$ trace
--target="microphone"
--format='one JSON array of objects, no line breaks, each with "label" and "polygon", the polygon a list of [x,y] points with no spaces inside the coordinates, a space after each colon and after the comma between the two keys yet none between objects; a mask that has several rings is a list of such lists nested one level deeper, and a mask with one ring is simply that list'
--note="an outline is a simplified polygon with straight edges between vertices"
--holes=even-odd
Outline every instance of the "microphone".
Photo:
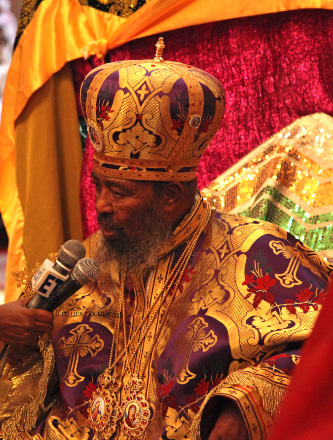
[{"label": "microphone", "polygon": [[51,294],[58,289],[58,288],[66,279],[69,273],[78,261],[84,257],[86,252],[85,248],[82,243],[76,240],[69,240],[60,247],[57,260],[54,264],[48,259],[45,260],[34,275],[32,279],[32,290],[36,293],[29,302],[27,306],[29,308],[40,308],[47,300]]},{"label": "microphone", "polygon": [[[73,271],[63,283],[62,285],[58,286],[49,298],[45,298],[38,294],[37,293],[27,305],[28,308],[36,308],[49,311],[53,311],[78,290],[87,284],[94,281],[98,278],[100,271],[99,265],[91,258],[84,258],[79,260],[75,266]],[[0,379],[11,347],[6,343],[0,354],[0,361],[4,355],[4,358],[0,370]],[[30,307],[31,302],[34,298],[38,297],[38,307]]]},{"label": "microphone", "polygon": [[46,300],[39,308],[44,310],[53,311],[78,290],[85,285],[95,281],[98,278],[100,271],[99,265],[91,258],[82,258],[75,266],[73,271],[60,287],[58,287],[51,297]]}]

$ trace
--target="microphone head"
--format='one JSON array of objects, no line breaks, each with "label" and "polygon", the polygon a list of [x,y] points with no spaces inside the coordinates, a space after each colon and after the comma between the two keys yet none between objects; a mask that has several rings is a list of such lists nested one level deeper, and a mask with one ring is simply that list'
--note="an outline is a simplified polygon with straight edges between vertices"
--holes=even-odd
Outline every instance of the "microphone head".
[{"label": "microphone head", "polygon": [[96,280],[98,278],[100,271],[99,265],[96,262],[96,261],[90,258],[82,258],[75,266],[71,276],[79,283],[82,285],[85,285]]},{"label": "microphone head", "polygon": [[58,254],[58,261],[67,268],[71,269],[75,266],[77,262],[85,256],[86,250],[82,243],[77,240],[73,239],[65,242],[61,247]]}]

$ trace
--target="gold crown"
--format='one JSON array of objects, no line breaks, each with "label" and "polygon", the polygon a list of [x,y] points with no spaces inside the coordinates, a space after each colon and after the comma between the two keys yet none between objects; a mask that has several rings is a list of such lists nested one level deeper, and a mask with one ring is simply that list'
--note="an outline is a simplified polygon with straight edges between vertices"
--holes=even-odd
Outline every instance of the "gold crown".
[{"label": "gold crown", "polygon": [[225,96],[221,83],[206,72],[189,65],[163,60],[162,55],[164,44],[161,37],[157,44],[155,60],[136,60],[107,63],[91,71],[86,77],[81,86],[81,103],[88,130],[95,151],[94,169],[99,173],[110,177],[139,180],[185,181],[194,179],[198,163],[207,146],[219,127],[225,110]]}]

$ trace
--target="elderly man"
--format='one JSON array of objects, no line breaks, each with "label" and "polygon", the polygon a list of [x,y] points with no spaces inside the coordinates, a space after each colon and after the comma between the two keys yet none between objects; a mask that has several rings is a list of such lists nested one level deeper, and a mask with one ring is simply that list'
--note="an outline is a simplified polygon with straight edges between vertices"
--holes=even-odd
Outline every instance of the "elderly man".
[{"label": "elderly man", "polygon": [[[207,73],[190,66],[162,60],[160,41],[155,60],[127,61],[106,64],[90,72],[81,86],[81,101],[95,153],[93,177],[100,230],[86,241],[87,255],[100,261],[101,275],[95,285],[83,288],[56,310],[52,335],[52,351],[45,337],[41,345],[42,371],[34,380],[36,392],[33,400],[22,403],[9,415],[9,407],[23,389],[18,385],[9,392],[5,406],[8,411],[2,430],[5,439],[146,439],[217,439],[252,440],[267,439],[277,410],[290,379],[291,370],[297,362],[300,345],[312,327],[326,291],[331,268],[313,252],[280,228],[269,223],[213,211],[197,191],[195,175],[198,162],[210,140],[218,129],[225,109],[225,98],[221,84]],[[11,371],[8,375],[16,384],[19,372]],[[135,408],[135,423],[130,419]]]}]

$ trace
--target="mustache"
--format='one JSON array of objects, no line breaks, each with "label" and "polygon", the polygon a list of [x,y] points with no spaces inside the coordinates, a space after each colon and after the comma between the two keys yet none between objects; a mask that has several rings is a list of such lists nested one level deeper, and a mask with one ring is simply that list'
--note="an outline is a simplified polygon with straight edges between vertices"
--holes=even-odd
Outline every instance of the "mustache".
[{"label": "mustache", "polygon": [[100,227],[110,230],[114,230],[119,232],[123,230],[122,229],[114,220],[112,214],[104,213],[102,213],[97,216],[98,223]]}]

